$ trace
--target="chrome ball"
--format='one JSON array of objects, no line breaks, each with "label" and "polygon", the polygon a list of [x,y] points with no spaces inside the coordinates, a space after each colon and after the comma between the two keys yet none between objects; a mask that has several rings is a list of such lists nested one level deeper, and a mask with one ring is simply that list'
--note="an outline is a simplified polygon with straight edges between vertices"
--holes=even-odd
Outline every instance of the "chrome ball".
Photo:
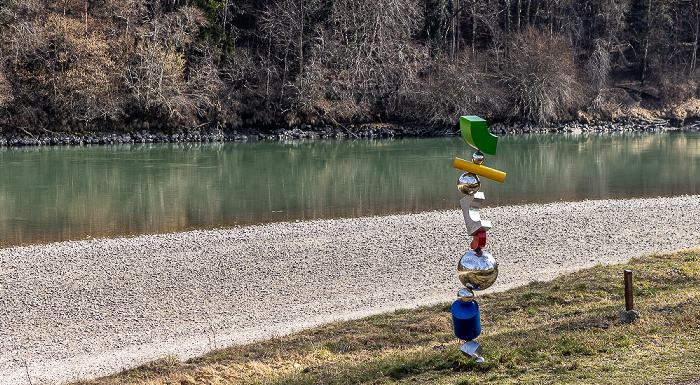
[{"label": "chrome ball", "polygon": [[470,173],[464,173],[459,178],[457,186],[459,191],[466,195],[470,195],[478,191],[480,187],[480,181],[477,175]]},{"label": "chrome ball", "polygon": [[475,290],[482,290],[491,286],[495,281],[498,275],[498,263],[491,254],[483,250],[478,253],[473,249],[462,256],[458,264],[458,276],[461,283],[466,286],[471,284]]},{"label": "chrome ball", "polygon": [[463,288],[458,291],[458,300],[465,303],[470,302],[474,300],[474,296],[473,289],[470,285],[464,288]]},{"label": "chrome ball", "polygon": [[472,156],[472,162],[478,165],[480,165],[484,162],[485,158],[484,154],[479,151],[476,151]]}]

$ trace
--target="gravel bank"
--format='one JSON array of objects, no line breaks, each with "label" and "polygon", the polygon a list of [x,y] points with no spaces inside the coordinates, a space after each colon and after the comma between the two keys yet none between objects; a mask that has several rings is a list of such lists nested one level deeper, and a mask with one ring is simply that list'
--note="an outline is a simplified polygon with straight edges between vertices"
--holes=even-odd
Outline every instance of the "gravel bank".
[{"label": "gravel bank", "polygon": [[[454,300],[459,283],[455,275],[457,259],[469,246],[460,211],[453,210],[404,215],[273,224],[238,228],[68,242],[0,249],[0,384],[28,384],[27,370],[32,384],[64,382],[107,374],[170,354],[186,358],[218,346],[251,341],[338,319],[346,319],[396,309]],[[486,248],[500,261],[500,276],[490,291],[499,291],[534,280],[548,280],[560,274],[597,264],[616,264],[637,256],[700,246],[700,195],[667,198],[570,202],[481,209],[482,218],[493,221]]]}]

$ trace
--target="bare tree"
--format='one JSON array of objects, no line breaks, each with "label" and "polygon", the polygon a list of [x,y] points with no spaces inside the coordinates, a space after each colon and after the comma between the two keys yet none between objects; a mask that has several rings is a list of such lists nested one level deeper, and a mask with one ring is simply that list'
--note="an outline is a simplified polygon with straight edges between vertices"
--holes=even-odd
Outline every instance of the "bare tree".
[{"label": "bare tree", "polygon": [[0,109],[8,107],[13,102],[14,98],[12,94],[11,85],[7,79],[4,73],[5,71],[0,67]]},{"label": "bare tree", "polygon": [[[123,77],[134,101],[138,105],[140,110],[164,113],[168,116],[179,119],[190,118],[197,113],[202,102],[208,103],[206,95],[210,94],[205,89],[193,96],[190,81],[201,86],[207,83],[200,80],[201,75],[212,80],[211,57],[192,63],[193,68],[189,68],[184,53],[194,42],[194,37],[204,21],[202,14],[194,8],[183,7],[177,11],[155,15],[152,19],[143,24],[136,32],[138,42],[135,48],[134,56],[125,69]],[[186,73],[188,69],[192,75],[188,78]]]},{"label": "bare tree", "polygon": [[563,119],[569,115],[571,109],[577,107],[581,99],[581,91],[577,76],[577,68],[572,60],[573,56],[570,45],[567,40],[559,36],[550,36],[534,29],[529,29],[516,38],[511,45],[511,52],[506,70],[501,73],[502,80],[510,90],[511,102],[516,116],[520,116],[530,121],[541,123]]},{"label": "bare tree", "polygon": [[[340,62],[327,62],[341,74],[340,80],[358,102],[369,107],[374,100],[395,96],[405,87],[411,87],[416,72],[413,65],[421,54],[411,44],[412,36],[418,32],[420,16],[417,3],[412,0],[374,0],[346,1],[334,2],[331,23],[333,33],[330,37],[331,42],[328,46],[332,56],[346,59]],[[396,100],[385,100],[391,104]]]},{"label": "bare tree", "polygon": [[691,15],[692,15],[691,23],[692,27],[693,36],[691,60],[690,68],[690,72],[694,72],[696,68],[697,64],[697,60],[698,44],[700,37],[700,1],[696,0],[697,1],[692,2],[693,7]]},{"label": "bare tree", "polygon": [[594,92],[594,97],[591,104],[594,109],[600,109],[603,105],[605,101],[605,93],[608,89],[610,72],[612,67],[610,53],[604,41],[598,40],[595,45],[595,48],[588,61],[588,74],[591,80],[591,84]]}]

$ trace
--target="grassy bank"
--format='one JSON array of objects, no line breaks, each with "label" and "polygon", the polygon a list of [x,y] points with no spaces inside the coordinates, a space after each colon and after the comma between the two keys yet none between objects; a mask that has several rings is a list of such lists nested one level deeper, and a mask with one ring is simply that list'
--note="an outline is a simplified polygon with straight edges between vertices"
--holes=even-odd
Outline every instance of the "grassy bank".
[{"label": "grassy bank", "polygon": [[[653,255],[635,259],[624,265],[600,266],[563,276],[551,282],[537,282],[501,293],[478,296],[482,312],[483,331],[478,340],[483,346],[486,364],[474,364],[459,353],[460,342],[452,335],[449,305],[404,310],[353,321],[331,324],[275,339],[213,351],[205,356],[185,362],[169,357],[113,376],[77,384],[208,384],[247,383],[256,384],[415,383],[502,384],[506,383],[685,384],[700,376],[700,248],[666,255]],[[624,308],[623,269],[634,271],[635,307],[642,317],[630,325],[620,322],[618,311]]]}]

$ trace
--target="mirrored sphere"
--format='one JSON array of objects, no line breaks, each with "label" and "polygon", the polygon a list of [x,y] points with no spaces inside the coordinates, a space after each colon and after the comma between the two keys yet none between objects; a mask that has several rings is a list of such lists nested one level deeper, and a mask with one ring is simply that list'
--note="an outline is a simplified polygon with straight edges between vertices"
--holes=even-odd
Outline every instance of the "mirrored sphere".
[{"label": "mirrored sphere", "polygon": [[458,278],[464,286],[471,284],[475,290],[482,290],[491,286],[496,280],[498,273],[498,263],[492,255],[486,251],[481,250],[481,255],[478,255],[476,251],[472,250],[463,255],[458,264]]},{"label": "mirrored sphere", "polygon": [[457,184],[459,191],[466,195],[470,195],[478,191],[480,187],[480,181],[477,175],[470,173],[465,173],[460,176]]},{"label": "mirrored sphere", "polygon": [[461,289],[458,291],[458,300],[462,302],[470,302],[474,300],[474,295],[473,291],[470,287],[466,287]]},{"label": "mirrored sphere", "polygon": [[475,152],[472,156],[472,162],[478,165],[481,165],[484,161],[485,157],[484,154],[479,151],[477,152]]}]

